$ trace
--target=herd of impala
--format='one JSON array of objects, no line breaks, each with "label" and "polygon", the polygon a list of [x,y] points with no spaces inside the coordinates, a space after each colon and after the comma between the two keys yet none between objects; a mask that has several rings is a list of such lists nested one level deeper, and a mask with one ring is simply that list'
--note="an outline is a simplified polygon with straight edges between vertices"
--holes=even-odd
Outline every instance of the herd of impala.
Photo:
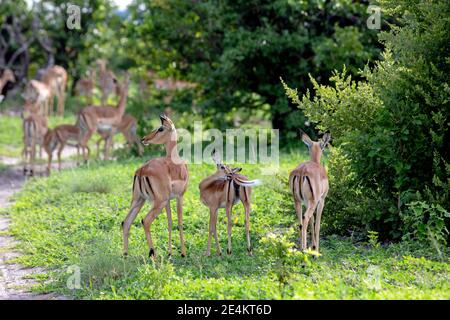
[{"label": "herd of impala", "polygon": [[[102,96],[100,106],[90,105],[78,112],[76,124],[63,124],[49,130],[46,119],[52,112],[55,96],[58,100],[58,114],[62,115],[64,111],[64,98],[67,81],[67,73],[62,67],[54,66],[46,70],[40,80],[30,80],[24,94],[25,102],[23,115],[25,174],[33,175],[36,150],[37,146],[45,149],[48,154],[48,173],[50,173],[53,150],[58,149],[58,162],[61,167],[61,152],[70,140],[74,142],[78,153],[80,148],[86,162],[89,157],[88,141],[96,131],[105,142],[105,158],[108,158],[109,150],[112,146],[112,137],[118,132],[124,134],[129,145],[136,143],[142,155],[142,145],[157,144],[165,145],[166,153],[164,157],[154,158],[148,161],[135,172],[133,179],[131,208],[122,223],[123,237],[123,254],[127,256],[129,233],[133,222],[147,200],[153,205],[147,215],[141,220],[149,248],[149,256],[156,257],[151,231],[151,225],[164,208],[168,219],[168,253],[172,256],[172,217],[170,201],[175,198],[181,247],[181,256],[187,256],[183,230],[183,197],[188,187],[189,174],[187,164],[179,156],[177,149],[177,132],[173,122],[167,115],[160,115],[161,125],[147,135],[139,142],[136,133],[137,122],[135,118],[125,113],[129,79],[128,72],[120,84],[114,73],[107,69],[105,60],[98,60],[99,74],[99,84]],[[327,132],[318,142],[312,141],[308,135],[301,130],[301,139],[308,146],[311,160],[302,163],[289,174],[289,187],[292,194],[299,223],[300,246],[303,251],[307,249],[308,224],[310,229],[312,249],[319,251],[320,220],[329,186],[326,172],[320,161],[322,153],[332,137]],[[204,179],[199,185],[201,202],[210,209],[209,233],[205,255],[210,256],[212,236],[214,235],[217,255],[222,255],[217,232],[218,209],[225,208],[227,219],[228,242],[227,253],[231,255],[232,207],[240,201],[245,208],[245,226],[248,255],[252,255],[250,236],[250,200],[252,188],[260,184],[259,180],[249,180],[239,173],[243,168],[233,168],[222,163],[220,155],[214,150],[211,155],[217,168],[216,172]],[[92,99],[92,93],[95,86],[95,73],[91,70],[88,78],[79,80],[76,86],[77,92],[86,96],[90,103]],[[14,75],[6,69],[0,79],[0,88],[8,81],[14,81]],[[114,90],[119,96],[118,106],[105,105],[109,96]],[[304,204],[307,212],[301,212]],[[30,158],[30,169],[26,168]]]}]

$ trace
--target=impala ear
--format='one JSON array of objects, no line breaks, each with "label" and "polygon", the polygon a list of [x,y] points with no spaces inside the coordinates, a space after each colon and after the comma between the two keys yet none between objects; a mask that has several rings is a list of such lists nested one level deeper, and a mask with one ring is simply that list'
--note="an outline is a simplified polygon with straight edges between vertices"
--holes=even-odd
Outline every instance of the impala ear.
[{"label": "impala ear", "polygon": [[331,134],[329,133],[325,133],[321,140],[320,145],[321,149],[324,150],[325,148],[329,143],[331,139]]},{"label": "impala ear", "polygon": [[313,143],[311,139],[304,131],[300,129],[300,135],[302,140],[308,147],[309,148],[311,147]]},{"label": "impala ear", "polygon": [[160,118],[161,122],[163,126],[168,128],[172,130],[175,129],[173,122],[166,116],[168,115],[162,114],[161,113]]},{"label": "impala ear", "polygon": [[215,149],[214,148],[211,154],[212,159],[217,166],[220,166],[221,164],[221,158],[219,154],[217,153]]}]

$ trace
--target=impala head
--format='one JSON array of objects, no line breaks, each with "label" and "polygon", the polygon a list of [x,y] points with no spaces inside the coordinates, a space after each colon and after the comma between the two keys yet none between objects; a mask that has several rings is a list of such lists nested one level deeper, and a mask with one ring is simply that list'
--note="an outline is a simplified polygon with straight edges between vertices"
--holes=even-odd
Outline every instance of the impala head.
[{"label": "impala head", "polygon": [[306,144],[309,150],[310,156],[312,160],[316,162],[320,162],[320,158],[324,150],[331,139],[331,135],[329,133],[325,133],[323,137],[318,141],[316,142],[311,140],[311,139],[306,133],[301,130],[300,131],[302,141]]},{"label": "impala head", "polygon": [[97,59],[96,62],[100,69],[106,69],[106,67],[107,61],[104,59]]},{"label": "impala head", "polygon": [[28,118],[31,114],[35,114],[39,112],[39,105],[35,102],[29,100],[25,100],[24,107],[22,114],[22,118],[24,119]]},{"label": "impala head", "polygon": [[217,153],[215,149],[214,149],[211,154],[213,160],[216,165],[217,171],[216,173],[222,175],[230,175],[235,174],[241,171],[243,169],[241,168],[232,168],[226,165],[221,162],[221,158],[219,154]]},{"label": "impala head", "polygon": [[16,81],[13,71],[10,69],[8,68],[4,70],[2,76],[5,79],[3,80],[9,81],[15,83],[13,82],[17,82]]},{"label": "impala head", "polygon": [[175,127],[173,123],[165,114],[160,115],[161,125],[157,128],[147,135],[141,140],[142,144],[146,146],[150,144],[165,144],[172,140],[176,140],[176,131]]}]

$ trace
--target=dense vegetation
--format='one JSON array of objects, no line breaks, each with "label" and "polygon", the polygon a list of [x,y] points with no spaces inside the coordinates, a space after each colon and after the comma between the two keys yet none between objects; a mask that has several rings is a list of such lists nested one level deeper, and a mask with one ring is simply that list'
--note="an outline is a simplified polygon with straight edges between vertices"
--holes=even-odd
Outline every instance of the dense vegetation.
[{"label": "dense vegetation", "polygon": [[300,99],[296,92],[285,85],[288,94],[317,126],[320,130],[332,132],[336,148],[330,161],[330,170],[334,176],[332,190],[340,190],[332,198],[332,211],[340,213],[336,215],[336,231],[343,232],[346,227],[357,226],[380,231],[384,238],[411,238],[429,242],[433,247],[445,246],[447,242],[450,212],[450,155],[449,140],[450,106],[448,80],[450,69],[449,56],[444,44],[450,42],[450,9],[446,2],[420,3],[394,6],[393,1],[382,1],[384,7],[403,13],[399,19],[400,26],[394,26],[390,32],[382,33],[380,37],[386,48],[381,59],[374,68],[366,68],[362,74],[366,80],[355,81],[346,72],[336,73],[331,78],[332,86],[321,85],[313,78],[314,96],[308,93]]},{"label": "dense vegetation", "polygon": [[[0,36],[13,45],[0,48],[0,69],[19,52],[13,68],[20,81],[5,87],[6,99],[0,105],[0,111],[21,109],[23,83],[52,61],[67,68],[70,78],[65,118],[50,118],[50,125],[75,122],[73,114],[85,105],[85,100],[73,93],[74,84],[98,58],[105,58],[118,75],[127,68],[132,76],[126,112],[139,118],[139,136],[154,128],[157,115],[170,105],[176,127],[192,130],[194,121],[201,120],[205,128],[280,128],[280,170],[275,176],[262,176],[258,165],[243,164],[245,175],[263,179],[264,184],[254,190],[251,223],[255,257],[246,257],[242,208],[236,208],[233,233],[234,256],[203,258],[207,235],[208,209],[200,204],[197,185],[213,168],[209,165],[190,165],[191,181],[185,203],[185,226],[189,256],[167,259],[167,225],[163,212],[153,225],[159,258],[156,262],[149,261],[142,227],[136,222],[132,228],[129,260],[122,260],[120,224],[129,206],[131,181],[134,170],[149,158],[160,154],[161,148],[149,147],[142,159],[124,150],[116,150],[117,162],[93,162],[89,165],[55,174],[49,178],[31,179],[17,197],[15,206],[6,212],[13,219],[12,234],[21,240],[21,248],[25,254],[19,261],[30,266],[44,266],[48,269],[40,278],[55,280],[37,289],[55,291],[80,298],[385,298],[449,298],[450,158],[450,92],[448,81],[450,70],[450,8],[447,0],[409,1],[379,0],[374,3],[382,8],[382,30],[371,30],[366,27],[368,1],[326,0],[302,1],[273,0],[203,1],[173,0],[158,1],[134,0],[126,11],[119,12],[110,0],[70,2],[84,7],[81,30],[69,30],[66,25],[66,1],[44,0],[30,9],[24,0],[0,2],[0,23],[2,27],[16,25],[23,40],[30,40],[24,51],[19,41],[12,41],[7,27],[0,29]],[[307,157],[297,135],[300,128],[315,138],[326,132],[331,132],[332,142],[323,159],[330,177],[330,189],[323,215],[323,251],[318,260],[313,252],[302,253],[296,250],[297,222],[287,184],[287,173]],[[19,157],[21,149],[21,118],[1,113],[0,118],[0,156]],[[184,81],[192,85],[173,92],[156,87],[153,80],[169,78]],[[82,279],[79,290],[66,290],[69,266],[80,267]],[[222,246],[226,243],[223,212],[219,229]],[[96,89],[94,102],[99,103],[99,93]],[[9,168],[0,164],[0,172]]]}]

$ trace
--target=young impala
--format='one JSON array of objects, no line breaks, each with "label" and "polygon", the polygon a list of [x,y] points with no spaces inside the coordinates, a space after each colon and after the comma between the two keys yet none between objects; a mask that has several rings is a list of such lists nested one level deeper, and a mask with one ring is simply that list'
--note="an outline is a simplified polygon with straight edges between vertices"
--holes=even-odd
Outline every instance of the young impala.
[{"label": "young impala", "polygon": [[183,197],[188,185],[188,172],[187,165],[179,157],[177,149],[177,135],[175,127],[172,121],[166,115],[160,115],[161,126],[154,130],[142,139],[142,143],[146,146],[150,144],[164,144],[166,149],[166,156],[149,160],[149,161],[136,171],[133,180],[131,209],[122,224],[123,230],[124,248],[124,255],[128,254],[128,240],[130,227],[147,199],[152,202],[152,208],[142,221],[149,248],[149,257],[155,257],[155,251],[150,230],[151,224],[165,207],[168,218],[169,246],[168,244],[169,255],[172,255],[172,220],[170,204],[170,199],[176,199],[177,203],[178,226],[180,234],[181,250],[182,257],[186,257],[186,250],[184,240],[182,214]]},{"label": "young impala", "polygon": [[[80,147],[79,142],[81,139],[80,129],[75,125],[65,124],[61,124],[52,129],[48,130],[44,138],[44,148],[48,156],[48,161],[47,172],[49,176],[51,172],[51,164],[54,150],[58,147],[57,155],[58,159],[58,170],[61,170],[61,155],[63,150],[68,143],[69,142],[75,142],[75,146],[77,150],[77,164],[79,164],[80,152]],[[84,155],[86,151],[85,148],[81,147],[83,155]]]},{"label": "young impala", "polygon": [[[310,160],[301,164],[290,173],[289,180],[290,189],[293,195],[296,212],[300,223],[299,230],[301,241],[301,247],[304,251],[307,247],[307,227],[310,222],[312,245],[312,249],[319,251],[319,239],[321,215],[324,207],[324,204],[329,188],[328,180],[325,168],[320,163],[320,159],[323,151],[331,139],[330,133],[325,133],[322,139],[317,142],[312,141],[307,134],[301,131],[301,139],[307,145],[310,155]],[[302,214],[302,201],[307,208],[304,217]],[[317,207],[316,218],[314,220],[314,212]]]},{"label": "young impala", "polygon": [[212,157],[217,167],[217,171],[212,175],[203,180],[199,185],[201,202],[210,208],[210,217],[208,243],[205,255],[210,256],[212,234],[214,234],[216,245],[217,254],[221,256],[221,251],[217,233],[218,208],[225,208],[228,222],[228,246],[227,253],[231,255],[232,207],[240,201],[243,203],[245,211],[245,223],[248,255],[252,255],[252,250],[249,231],[250,227],[250,203],[251,187],[259,185],[261,181],[257,180],[250,181],[244,176],[237,173],[243,169],[239,168],[231,168],[221,163],[220,156],[213,150]]}]

